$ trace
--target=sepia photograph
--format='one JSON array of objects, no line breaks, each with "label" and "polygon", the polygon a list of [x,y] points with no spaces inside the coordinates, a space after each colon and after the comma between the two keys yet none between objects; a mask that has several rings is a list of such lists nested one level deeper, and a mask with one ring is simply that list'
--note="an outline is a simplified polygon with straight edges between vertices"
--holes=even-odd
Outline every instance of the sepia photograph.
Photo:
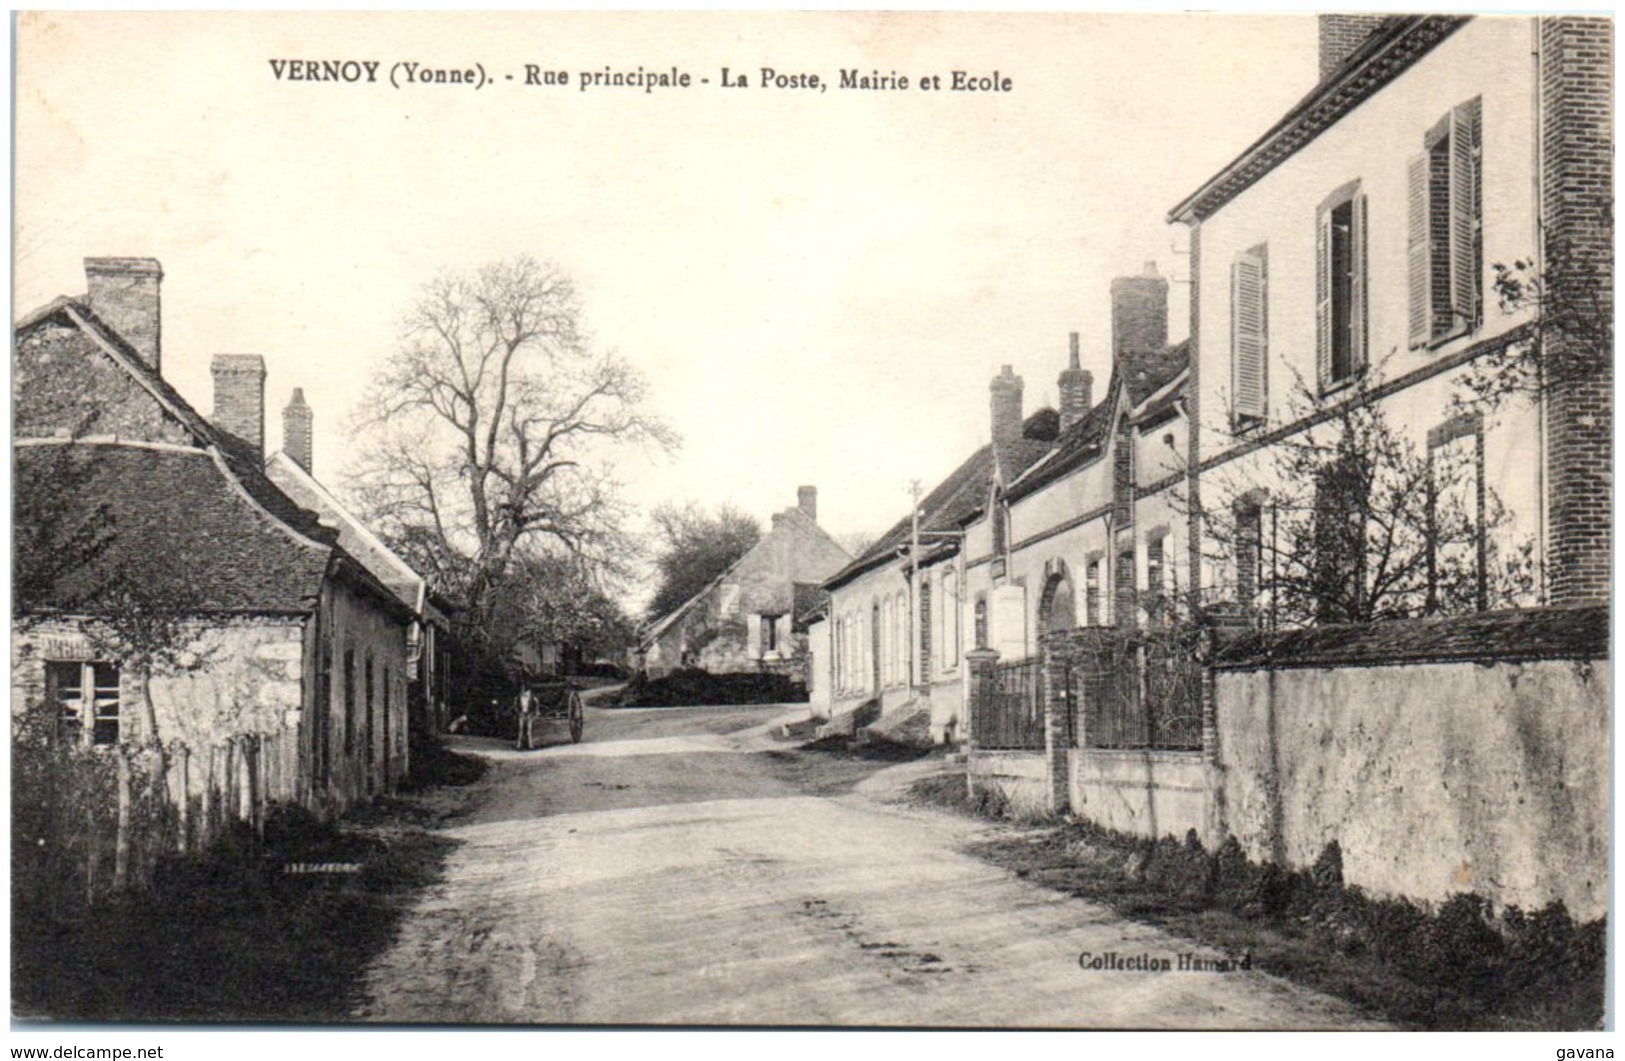
[{"label": "sepia photograph", "polygon": [[513,1028],[1547,1032],[1562,1057],[1609,1056],[1587,1032],[1612,1031],[1613,17],[1606,13],[756,12],[17,12],[12,15],[11,1038],[43,1057],[184,1058],[229,1029],[246,1048],[280,1030],[459,1031],[451,1049],[550,1050],[558,1040],[492,1035]]}]

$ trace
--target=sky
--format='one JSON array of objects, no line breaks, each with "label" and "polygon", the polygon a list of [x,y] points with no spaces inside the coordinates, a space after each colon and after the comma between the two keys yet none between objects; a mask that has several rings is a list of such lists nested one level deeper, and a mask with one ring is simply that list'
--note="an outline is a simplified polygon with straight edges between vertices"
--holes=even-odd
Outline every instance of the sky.
[{"label": "sky", "polygon": [[[430,277],[525,253],[553,262],[577,281],[593,341],[630,359],[650,381],[650,407],[683,437],[676,453],[622,452],[616,469],[633,504],[728,502],[762,519],[795,503],[798,484],[818,486],[820,523],[839,536],[878,534],[907,511],[909,482],[934,483],[989,437],[988,381],[1007,363],[1025,380],[1025,410],[1051,404],[1073,330],[1100,397],[1109,374],[1109,281],[1153,263],[1170,280],[1170,340],[1187,334],[1186,235],[1165,213],[1275,122],[1316,80],[1313,16],[904,13],[52,14],[20,16],[16,46],[14,311],[17,317],[58,295],[83,292],[83,257],[153,256],[163,263],[164,374],[206,415],[212,403],[208,364],[213,353],[260,353],[267,359],[267,441],[280,439],[280,408],[297,385],[314,408],[317,477],[338,483],[351,447],[344,428],[369,376],[397,342],[401,316]],[[278,79],[273,59],[377,62],[376,83]],[[690,88],[581,88],[580,72],[635,69],[688,71]],[[388,83],[404,63],[485,71],[486,87]],[[909,77],[907,91],[839,89],[841,69]],[[947,92],[954,70],[1010,82],[1009,91]],[[819,74],[826,89],[761,87],[763,66],[788,75]],[[526,65],[570,72],[566,86],[526,86]],[[723,89],[723,67],[749,86]],[[918,87],[935,74],[945,90]]]}]

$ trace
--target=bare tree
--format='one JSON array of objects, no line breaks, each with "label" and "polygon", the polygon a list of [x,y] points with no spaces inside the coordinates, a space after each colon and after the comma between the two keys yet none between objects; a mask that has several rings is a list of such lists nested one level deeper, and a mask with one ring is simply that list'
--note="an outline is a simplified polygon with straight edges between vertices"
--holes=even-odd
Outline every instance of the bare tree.
[{"label": "bare tree", "polygon": [[1511,516],[1482,478],[1481,423],[1467,413],[1436,435],[1425,451],[1391,426],[1372,392],[1378,380],[1370,369],[1349,389],[1324,399],[1299,380],[1292,419],[1308,426],[1271,443],[1246,471],[1222,471],[1207,479],[1202,517],[1206,555],[1234,574],[1232,581],[1210,593],[1272,626],[1364,622],[1512,606],[1531,595],[1535,581],[1532,541],[1502,542]]},{"label": "bare tree", "polygon": [[[1554,239],[1548,244],[1543,265],[1532,259],[1492,263],[1497,304],[1503,313],[1534,312],[1528,335],[1478,358],[1468,371],[1458,405],[1493,408],[1513,397],[1539,398],[1553,388],[1590,379],[1605,379],[1611,371],[1614,347],[1612,259],[1603,251]],[[1611,238],[1612,221],[1610,210],[1605,229]],[[1598,244],[1612,246],[1610,237]]]},{"label": "bare tree", "polygon": [[560,550],[591,563],[618,566],[630,547],[608,457],[614,446],[637,442],[663,448],[676,445],[674,432],[642,410],[647,386],[639,373],[619,356],[593,352],[582,327],[579,301],[572,281],[554,266],[524,256],[486,266],[468,275],[443,275],[429,283],[403,321],[401,345],[375,376],[357,425],[365,445],[351,484],[375,525],[449,591],[461,597],[473,628],[485,627],[494,593],[522,553]]}]

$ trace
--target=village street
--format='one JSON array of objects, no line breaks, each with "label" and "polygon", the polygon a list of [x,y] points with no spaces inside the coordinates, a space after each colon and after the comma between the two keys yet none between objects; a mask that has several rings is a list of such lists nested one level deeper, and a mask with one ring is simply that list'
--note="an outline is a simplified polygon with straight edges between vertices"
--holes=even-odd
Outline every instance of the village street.
[{"label": "village street", "polygon": [[1160,1028],[1347,1028],[1364,1023],[1341,1003],[1258,973],[1154,972],[1080,968],[1080,953],[1126,964],[1187,954],[1222,957],[1084,902],[1023,881],[961,850],[1001,826],[898,801],[907,781],[940,767],[936,759],[876,770],[878,764],[810,753],[772,735],[783,708],[589,709],[586,741],[522,754],[494,740],[457,737],[459,750],[488,758],[492,767],[444,832],[458,843],[444,875],[405,917],[398,940],[370,967],[358,1019],[380,1022],[1005,1026]]}]

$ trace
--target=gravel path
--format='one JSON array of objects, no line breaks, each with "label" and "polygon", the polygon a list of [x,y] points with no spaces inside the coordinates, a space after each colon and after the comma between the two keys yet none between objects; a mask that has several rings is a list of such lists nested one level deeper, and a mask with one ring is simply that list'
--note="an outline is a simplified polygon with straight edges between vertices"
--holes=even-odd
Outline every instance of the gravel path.
[{"label": "gravel path", "polygon": [[[781,709],[590,710],[587,742],[520,754],[488,740],[462,743],[495,764],[445,833],[460,842],[443,878],[407,917],[395,946],[370,967],[360,1019],[386,1022],[1198,1028],[1320,1028],[1365,1026],[1344,1004],[1257,972],[1163,972],[1112,968],[1223,956],[1120,918],[1099,906],[1021,881],[961,851],[1002,826],[892,802],[902,780],[933,768],[929,761],[876,772],[876,764],[794,753],[771,737],[771,722]],[[1084,952],[1101,960],[1100,969],[1079,967]]]}]

